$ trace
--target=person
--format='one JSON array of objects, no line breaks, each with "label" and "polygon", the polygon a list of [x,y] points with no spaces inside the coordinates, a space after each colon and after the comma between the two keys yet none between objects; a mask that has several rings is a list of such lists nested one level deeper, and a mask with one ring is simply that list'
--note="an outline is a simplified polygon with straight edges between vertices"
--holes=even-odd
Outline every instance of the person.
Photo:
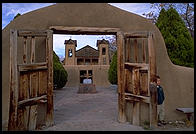
[{"label": "person", "polygon": [[164,102],[165,98],[163,89],[161,85],[159,84],[161,83],[160,76],[156,76],[157,91],[157,101],[158,99],[157,103],[157,107],[158,121],[158,126],[161,126],[162,124],[165,125],[166,124],[164,120],[164,113],[165,115],[164,106]]}]

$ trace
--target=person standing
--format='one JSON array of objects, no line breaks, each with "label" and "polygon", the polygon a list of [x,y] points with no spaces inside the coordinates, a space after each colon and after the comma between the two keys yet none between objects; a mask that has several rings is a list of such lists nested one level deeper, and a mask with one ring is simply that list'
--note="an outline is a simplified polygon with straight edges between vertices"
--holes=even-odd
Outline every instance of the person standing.
[{"label": "person standing", "polygon": [[158,98],[157,107],[158,121],[158,126],[162,125],[161,124],[165,125],[166,124],[164,120],[165,111],[164,108],[164,102],[165,98],[163,89],[161,85],[159,84],[161,83],[160,76],[156,76],[157,91],[157,100]]}]

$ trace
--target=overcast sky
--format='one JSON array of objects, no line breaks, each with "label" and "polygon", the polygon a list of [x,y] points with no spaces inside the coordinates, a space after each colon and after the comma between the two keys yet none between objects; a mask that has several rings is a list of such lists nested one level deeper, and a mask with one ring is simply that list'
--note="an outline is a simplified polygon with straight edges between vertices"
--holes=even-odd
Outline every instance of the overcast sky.
[{"label": "overcast sky", "polygon": [[[54,3],[2,3],[2,29],[7,26],[14,17],[16,15],[19,13],[22,14],[41,8],[51,5],[56,4]],[[102,39],[102,36],[88,35],[89,36],[85,35],[54,35],[53,38],[53,48],[59,57],[64,57],[65,53],[64,39],[65,40],[72,38],[71,39],[77,40],[78,47],[75,49],[77,50],[87,45],[89,45],[97,49],[96,47],[96,43],[97,39]],[[130,12],[137,14],[142,16],[143,13],[145,13],[149,12],[150,8],[150,4],[148,3],[109,3],[109,4],[117,7]],[[105,35],[103,38],[106,37]]]}]

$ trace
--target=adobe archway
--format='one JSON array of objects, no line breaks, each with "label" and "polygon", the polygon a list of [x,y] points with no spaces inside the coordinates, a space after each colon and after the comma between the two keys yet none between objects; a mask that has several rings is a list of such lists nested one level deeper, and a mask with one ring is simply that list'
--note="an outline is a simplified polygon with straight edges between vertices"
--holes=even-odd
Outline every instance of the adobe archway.
[{"label": "adobe archway", "polygon": [[[157,27],[148,20],[142,17],[122,10],[107,4],[102,4],[100,3],[96,4],[92,3],[76,4],[67,3],[65,4],[58,4],[36,10],[25,14],[17,18],[5,27],[2,31],[2,51],[3,49],[2,58],[2,90],[3,88],[2,95],[2,122],[3,130],[7,130],[9,107],[9,82],[9,67],[9,35],[10,29],[18,29],[47,30],[50,26],[54,26],[79,27],[110,27],[120,28],[123,32],[136,31],[154,31],[155,36],[154,39],[156,57],[157,70],[157,74],[159,74],[162,80],[163,87],[165,90],[165,97],[166,95],[165,106],[166,120],[172,120],[185,118],[178,113],[174,111],[178,107],[193,107],[194,103],[194,73],[194,69],[173,65],[168,57],[163,38],[160,32]],[[37,44],[41,47],[41,41]],[[41,60],[41,57],[38,58]]]}]

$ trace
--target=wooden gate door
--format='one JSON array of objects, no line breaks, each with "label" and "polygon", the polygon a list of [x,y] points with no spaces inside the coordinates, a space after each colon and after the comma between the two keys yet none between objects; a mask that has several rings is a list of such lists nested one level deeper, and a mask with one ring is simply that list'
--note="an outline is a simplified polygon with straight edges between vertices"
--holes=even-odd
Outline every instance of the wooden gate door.
[{"label": "wooden gate door", "polygon": [[[39,125],[43,125],[49,126],[53,124],[53,34],[51,30],[40,31],[36,30],[35,31],[29,30],[10,30],[10,82],[9,86],[10,92],[10,104],[8,130],[35,130]],[[46,51],[45,58],[45,62],[36,62],[36,53],[44,50],[36,49],[36,41],[41,38],[44,40],[43,46],[45,44]],[[23,56],[19,57],[17,54],[17,49],[19,40],[23,40],[22,42]],[[22,58],[22,64],[18,64],[18,58]]]},{"label": "wooden gate door", "polygon": [[118,121],[123,122],[130,121],[134,125],[141,125],[141,117],[142,111],[147,110],[140,106],[141,102],[147,104],[148,108],[145,116],[148,117],[150,125],[151,126],[156,124],[156,99],[152,99],[152,95],[156,97],[156,92],[152,93],[149,88],[150,82],[152,82],[152,78],[155,76],[156,72],[155,53],[153,45],[153,34],[150,32],[145,32],[125,33],[120,32],[117,34],[118,54],[118,91],[119,95],[118,100],[119,111],[118,116]]}]

